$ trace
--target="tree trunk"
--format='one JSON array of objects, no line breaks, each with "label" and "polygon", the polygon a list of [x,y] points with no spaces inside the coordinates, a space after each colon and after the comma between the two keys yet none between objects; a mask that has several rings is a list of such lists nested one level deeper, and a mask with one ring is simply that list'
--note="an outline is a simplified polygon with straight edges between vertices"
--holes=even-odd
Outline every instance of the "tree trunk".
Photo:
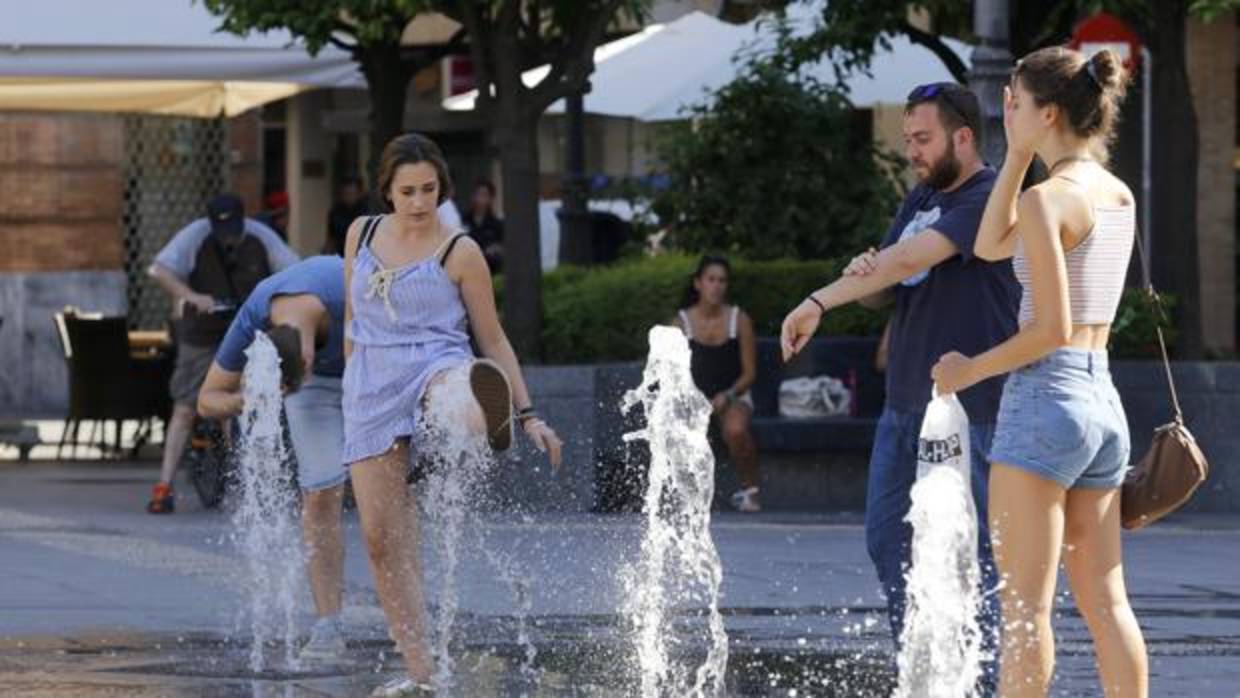
[{"label": "tree trunk", "polygon": [[503,313],[504,328],[521,361],[538,361],[541,357],[542,304],[542,278],[540,233],[538,204],[540,197],[539,163],[537,145],[538,116],[529,116],[514,106],[495,104],[500,116],[493,131],[502,174],[505,221],[505,281]]},{"label": "tree trunk", "polygon": [[382,203],[382,196],[378,189],[377,175],[379,159],[382,149],[390,140],[403,132],[404,113],[408,86],[414,72],[414,67],[402,59],[400,46],[395,45],[372,48],[360,53],[357,57],[368,86],[371,106],[370,131],[370,153],[367,163],[367,175],[373,199],[371,204],[379,207]]},{"label": "tree trunk", "polygon": [[1153,60],[1152,141],[1152,247],[1150,259],[1155,287],[1174,294],[1178,300],[1175,311],[1178,332],[1177,354],[1184,358],[1200,358],[1204,352],[1198,267],[1198,244],[1196,220],[1198,185],[1198,142],[1197,123],[1187,72],[1186,45],[1187,1],[1152,2],[1153,26],[1147,36]]}]

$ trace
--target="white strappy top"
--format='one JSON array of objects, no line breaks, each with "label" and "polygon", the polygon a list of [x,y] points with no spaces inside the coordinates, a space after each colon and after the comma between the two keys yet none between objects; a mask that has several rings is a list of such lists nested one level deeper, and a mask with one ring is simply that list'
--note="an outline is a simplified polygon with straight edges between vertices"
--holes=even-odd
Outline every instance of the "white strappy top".
[{"label": "white strappy top", "polygon": [[[738,338],[738,326],[739,306],[733,306],[730,313],[728,325],[728,332],[727,339],[732,340]],[[681,309],[678,313],[682,323],[682,329],[688,340],[695,340],[691,322],[688,314],[685,309]]]},{"label": "white strappy top", "polygon": [[[1077,325],[1109,324],[1114,320],[1123,291],[1135,236],[1135,205],[1104,206],[1094,205],[1094,224],[1091,230],[1077,246],[1065,252],[1065,257],[1072,324]],[[1022,244],[1018,243],[1013,259],[1013,270],[1022,290],[1018,321],[1022,327],[1032,321],[1034,315],[1032,279]]]}]

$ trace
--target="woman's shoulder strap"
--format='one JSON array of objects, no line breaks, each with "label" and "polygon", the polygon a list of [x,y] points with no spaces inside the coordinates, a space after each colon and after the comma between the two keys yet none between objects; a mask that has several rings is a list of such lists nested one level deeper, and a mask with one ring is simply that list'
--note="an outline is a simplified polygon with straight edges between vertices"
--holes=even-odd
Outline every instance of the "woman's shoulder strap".
[{"label": "woman's shoulder strap", "polygon": [[461,233],[459,232],[455,234],[441,246],[442,254],[437,255],[441,266],[446,263],[448,257],[461,238],[467,237],[467,233]]},{"label": "woman's shoulder strap", "polygon": [[359,243],[359,248],[370,246],[377,228],[383,217],[382,215],[376,215],[368,218],[364,225],[362,234]]},{"label": "woman's shoulder strap", "polygon": [[693,334],[692,327],[688,312],[684,309],[679,309],[678,314],[682,324],[682,328],[687,338],[687,339],[693,340]]}]

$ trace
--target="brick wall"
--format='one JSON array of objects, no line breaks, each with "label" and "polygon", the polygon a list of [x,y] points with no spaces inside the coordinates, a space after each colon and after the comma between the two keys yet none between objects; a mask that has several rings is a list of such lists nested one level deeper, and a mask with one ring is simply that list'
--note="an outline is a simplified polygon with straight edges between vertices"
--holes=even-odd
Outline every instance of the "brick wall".
[{"label": "brick wall", "polygon": [[233,118],[228,121],[228,145],[229,153],[231,189],[243,199],[247,214],[252,215],[263,209],[262,202],[262,125],[259,110],[255,109]]},{"label": "brick wall", "polygon": [[1224,16],[1210,23],[1190,22],[1188,29],[1188,68],[1198,122],[1199,140],[1197,221],[1203,324],[1206,346],[1216,351],[1231,352],[1236,350],[1236,237],[1237,233],[1235,175],[1233,160],[1236,151],[1237,115],[1236,72],[1240,63],[1240,34],[1234,17]]},{"label": "brick wall", "polygon": [[122,141],[121,121],[116,116],[36,113],[0,113],[0,236],[0,272],[121,270],[124,255],[120,229]]}]

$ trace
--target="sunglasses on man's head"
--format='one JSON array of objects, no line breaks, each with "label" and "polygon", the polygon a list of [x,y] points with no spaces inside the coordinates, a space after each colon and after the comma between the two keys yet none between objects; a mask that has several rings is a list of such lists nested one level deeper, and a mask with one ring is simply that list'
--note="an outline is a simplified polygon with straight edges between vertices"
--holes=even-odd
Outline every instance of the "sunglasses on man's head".
[{"label": "sunglasses on man's head", "polygon": [[965,116],[964,111],[956,100],[959,94],[965,90],[955,83],[945,82],[938,82],[921,85],[915,88],[908,94],[907,103],[914,104],[933,101],[937,104],[944,104],[954,112],[961,122],[967,125],[969,121]]}]

